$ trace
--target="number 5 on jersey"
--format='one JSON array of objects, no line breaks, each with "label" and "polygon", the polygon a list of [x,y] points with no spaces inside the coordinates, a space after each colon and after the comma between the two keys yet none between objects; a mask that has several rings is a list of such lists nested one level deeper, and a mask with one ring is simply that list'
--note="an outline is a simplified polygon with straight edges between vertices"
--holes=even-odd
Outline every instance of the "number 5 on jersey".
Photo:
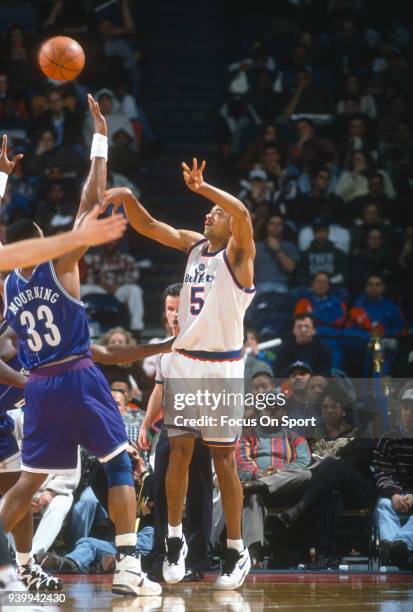
[{"label": "number 5 on jersey", "polygon": [[204,305],[205,300],[203,299],[205,288],[203,285],[198,287],[191,287],[191,304],[190,311],[192,315],[198,315],[201,311]]}]

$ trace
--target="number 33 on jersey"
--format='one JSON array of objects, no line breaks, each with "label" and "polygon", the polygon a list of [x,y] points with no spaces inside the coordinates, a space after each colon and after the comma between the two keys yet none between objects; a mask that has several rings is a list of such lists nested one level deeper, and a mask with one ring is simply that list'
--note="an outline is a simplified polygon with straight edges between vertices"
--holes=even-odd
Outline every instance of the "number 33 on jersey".
[{"label": "number 33 on jersey", "polygon": [[31,277],[26,280],[17,269],[7,276],[4,285],[4,315],[8,323],[15,331],[19,339],[18,348],[19,360],[26,369],[30,370],[40,365],[63,359],[71,355],[79,354],[84,355],[89,353],[90,340],[88,323],[83,303],[69,295],[59,282],[52,262],[39,265],[35,268]]}]

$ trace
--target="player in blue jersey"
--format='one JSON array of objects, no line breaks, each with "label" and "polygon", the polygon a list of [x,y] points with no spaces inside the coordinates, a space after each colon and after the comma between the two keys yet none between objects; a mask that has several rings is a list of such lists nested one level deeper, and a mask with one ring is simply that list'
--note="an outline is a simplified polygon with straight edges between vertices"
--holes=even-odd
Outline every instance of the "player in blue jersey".
[{"label": "player in blue jersey", "polygon": [[[115,526],[117,553],[112,592],[131,595],[158,595],[161,591],[160,585],[149,581],[141,569],[140,558],[135,556],[136,536],[135,526],[136,503],[131,461],[126,451],[128,444],[125,428],[117,406],[112,397],[108,383],[99,369],[94,366],[91,359],[89,330],[84,306],[80,299],[80,287],[78,263],[86,249],[80,248],[54,261],[39,265],[35,268],[16,269],[5,279],[3,295],[5,319],[17,334],[19,360],[31,372],[25,391],[26,408],[22,449],[22,473],[18,482],[3,498],[0,507],[0,517],[7,533],[25,516],[33,495],[49,474],[75,470],[78,443],[101,460],[106,472],[109,486],[108,501],[109,514]],[[89,95],[89,104],[95,126],[91,155],[92,163],[82,194],[75,226],[96,203],[102,200],[106,182],[107,136],[106,122],[100,112],[98,104]],[[41,229],[33,222],[21,220],[7,229],[7,242],[41,236]],[[22,566],[20,576],[25,577],[26,566]]]}]

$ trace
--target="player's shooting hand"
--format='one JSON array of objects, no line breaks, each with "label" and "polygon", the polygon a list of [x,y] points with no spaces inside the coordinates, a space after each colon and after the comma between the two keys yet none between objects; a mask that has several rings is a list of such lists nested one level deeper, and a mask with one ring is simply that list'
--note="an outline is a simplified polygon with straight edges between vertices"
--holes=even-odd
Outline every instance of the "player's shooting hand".
[{"label": "player's shooting hand", "polygon": [[193,158],[192,165],[192,169],[190,169],[186,163],[182,162],[183,175],[185,182],[189,189],[195,192],[198,192],[202,186],[203,182],[203,176],[202,174],[206,166],[205,159],[201,164],[200,168],[198,168],[198,163],[196,158]]},{"label": "player's shooting hand", "polygon": [[94,124],[94,131],[107,137],[107,126],[106,121],[100,110],[98,102],[96,102],[91,94],[88,94],[88,102],[90,111],[93,118]]},{"label": "player's shooting hand", "polygon": [[102,205],[102,213],[109,207],[107,206],[113,205],[112,214],[115,214],[124,203],[126,198],[132,195],[131,189],[124,187],[116,187],[105,191],[103,200]]},{"label": "player's shooting hand", "polygon": [[12,160],[9,160],[7,156],[7,135],[3,135],[1,148],[0,155],[0,172],[4,172],[9,176],[13,171],[17,162],[23,158],[23,154],[18,154],[14,156]]}]

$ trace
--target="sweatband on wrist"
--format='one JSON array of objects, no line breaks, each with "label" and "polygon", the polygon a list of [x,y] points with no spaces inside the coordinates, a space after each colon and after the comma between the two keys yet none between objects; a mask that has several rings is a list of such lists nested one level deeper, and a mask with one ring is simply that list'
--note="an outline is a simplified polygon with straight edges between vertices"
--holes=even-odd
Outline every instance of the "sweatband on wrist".
[{"label": "sweatband on wrist", "polygon": [[5,192],[8,177],[7,173],[0,171],[0,197],[3,197]]},{"label": "sweatband on wrist", "polygon": [[95,157],[99,157],[103,158],[107,161],[108,155],[108,138],[103,135],[98,133],[94,133],[92,142],[90,158],[91,160]]}]

